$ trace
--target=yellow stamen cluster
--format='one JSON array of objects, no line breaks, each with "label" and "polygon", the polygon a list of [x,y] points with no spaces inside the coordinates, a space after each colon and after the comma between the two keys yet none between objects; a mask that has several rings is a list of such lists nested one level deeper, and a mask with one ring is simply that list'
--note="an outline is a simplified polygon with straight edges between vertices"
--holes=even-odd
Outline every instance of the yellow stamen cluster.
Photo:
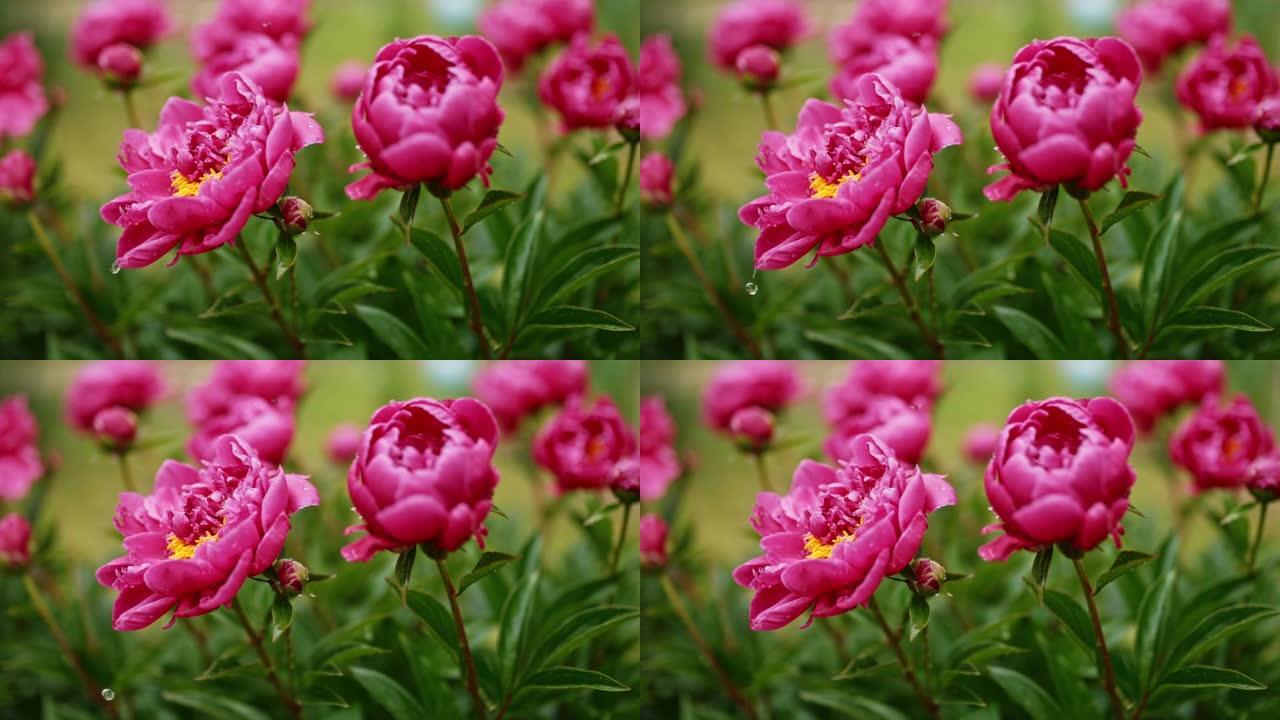
[{"label": "yellow stamen cluster", "polygon": [[187,178],[178,171],[175,170],[171,175],[171,184],[174,197],[194,197],[198,195],[200,189],[204,183],[210,180],[222,178],[222,171],[212,171],[205,174],[198,180],[194,181]]},{"label": "yellow stamen cluster", "polygon": [[192,559],[197,548],[206,542],[216,539],[217,533],[207,533],[195,539],[194,543],[188,543],[175,535],[169,534],[167,538],[167,545],[170,559]]},{"label": "yellow stamen cluster", "polygon": [[836,182],[831,182],[817,173],[811,175],[810,182],[811,197],[815,199],[828,199],[836,197],[840,187],[847,182],[857,182],[862,178],[860,173],[849,171]]},{"label": "yellow stamen cluster", "polygon": [[819,540],[811,534],[806,534],[805,539],[806,558],[810,559],[826,559],[830,558],[836,545],[846,541],[854,539],[855,535],[853,533],[845,532],[836,537],[832,543],[825,543]]}]

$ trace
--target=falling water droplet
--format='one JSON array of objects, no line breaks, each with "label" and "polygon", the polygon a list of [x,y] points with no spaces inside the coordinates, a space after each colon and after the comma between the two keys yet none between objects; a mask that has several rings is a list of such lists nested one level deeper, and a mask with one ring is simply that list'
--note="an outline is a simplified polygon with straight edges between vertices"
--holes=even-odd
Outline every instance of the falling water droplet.
[{"label": "falling water droplet", "polygon": [[754,282],[747,282],[745,285],[745,289],[748,295],[753,296],[757,294],[759,290],[759,286]]},{"label": "falling water droplet", "polygon": [[118,274],[122,270],[118,262],[113,262],[110,268],[110,272],[114,275]]},{"label": "falling water droplet", "polygon": [[115,699],[115,694],[113,690],[109,688],[104,688],[101,692],[101,696],[105,701],[109,702]]}]

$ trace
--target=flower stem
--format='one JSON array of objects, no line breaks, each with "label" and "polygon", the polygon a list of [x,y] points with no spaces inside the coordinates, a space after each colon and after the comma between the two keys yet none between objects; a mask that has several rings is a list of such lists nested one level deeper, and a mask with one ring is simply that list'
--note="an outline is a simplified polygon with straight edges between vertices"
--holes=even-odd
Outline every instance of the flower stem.
[{"label": "flower stem", "polygon": [[1265,163],[1261,182],[1257,190],[1253,205],[1253,215],[1257,215],[1260,213],[1264,196],[1271,177],[1276,144],[1277,143],[1268,143]]},{"label": "flower stem", "polygon": [[142,128],[138,113],[131,89],[124,89],[121,92],[128,120],[131,128],[138,129]]},{"label": "flower stem", "polygon": [[35,210],[28,210],[28,219],[40,245],[52,264],[72,299],[80,308],[96,334],[115,356],[122,357],[123,353],[121,346],[85,299],[78,286],[67,270],[57,253]]},{"label": "flower stem", "polygon": [[902,297],[909,311],[910,316],[924,340],[936,356],[943,357],[944,349],[942,345],[924,322],[916,303],[912,295],[906,285],[904,276],[898,269],[882,243],[878,239],[871,244],[875,247],[882,262],[889,273],[892,281]]},{"label": "flower stem", "polygon": [[766,91],[759,92],[765,117],[767,130],[776,130],[780,127],[777,118],[770,92]]},{"label": "flower stem", "polygon": [[769,492],[774,492],[770,481],[764,452],[760,452],[753,453],[759,481],[762,491]]},{"label": "flower stem", "polygon": [[612,553],[609,568],[609,574],[612,575],[616,572],[620,558],[621,553],[626,537],[633,504],[629,502],[624,504],[623,516],[620,530],[617,542]]},{"label": "flower stem", "polygon": [[136,486],[133,480],[128,457],[128,451],[118,452],[117,457],[121,475],[122,483],[126,491],[131,492],[136,492]]},{"label": "flower stem", "polygon": [[1088,576],[1079,557],[1072,559],[1089,610],[1100,656],[1102,661],[1104,685],[1109,696],[1113,712],[1117,720],[1124,720],[1124,712],[1122,703],[1118,693],[1114,670],[1102,629],[1099,613],[1094,599],[1093,592]]},{"label": "flower stem", "polygon": [[280,306],[275,295],[271,289],[265,273],[256,263],[252,257],[243,238],[239,238],[234,244],[238,250],[240,257],[250,271],[253,280],[260,290],[269,305],[273,319],[280,328],[285,337],[301,357],[305,357],[306,353],[305,345],[289,327],[282,314]]},{"label": "flower stem", "polygon": [[722,299],[691,248],[685,235],[673,214],[668,214],[666,219],[669,230],[678,247],[689,263],[703,288],[704,292],[712,304],[719,312],[731,331],[739,341],[756,359],[762,356],[759,346],[737,319]]},{"label": "flower stem", "polygon": [[847,649],[846,638],[844,632],[837,626],[835,618],[824,618],[818,623],[829,636],[839,659],[843,664],[848,665],[852,660]]},{"label": "flower stem", "polygon": [[1263,535],[1269,503],[1261,503],[1259,513],[1259,517],[1254,539],[1247,557],[1246,572],[1251,574],[1254,569]]},{"label": "flower stem", "polygon": [[241,624],[260,660],[266,673],[268,680],[272,685],[292,718],[299,720],[303,718],[301,706],[286,689],[277,672],[274,664],[263,643],[263,636],[253,626],[243,609],[238,598],[234,598],[231,606]]},{"label": "flower stem", "polygon": [[491,349],[485,334],[479,301],[470,270],[462,237],[462,232],[448,198],[443,196],[440,200],[450,227],[460,265],[469,307],[468,314],[471,330],[478,343],[480,352],[485,359],[492,358]]},{"label": "flower stem", "polygon": [[436,558],[435,561],[447,593],[455,623],[455,627],[459,638],[461,654],[465,663],[466,671],[465,685],[472,698],[476,716],[482,719],[487,717],[486,706],[480,694],[474,660],[466,633],[464,624],[457,598],[457,593],[443,558]]},{"label": "flower stem", "polygon": [[886,638],[887,643],[896,655],[903,669],[904,676],[913,689],[919,701],[930,717],[937,719],[941,718],[939,707],[919,681],[910,658],[906,654],[901,645],[901,636],[891,628],[881,611],[874,596],[869,600],[868,605]]},{"label": "flower stem", "polygon": [[1079,197],[1078,202],[1089,230],[1102,281],[1104,294],[1107,305],[1104,309],[1107,315],[1109,329],[1116,341],[1118,351],[1125,360],[1130,356],[1130,349],[1121,324],[1118,302],[1112,284],[1099,233],[1098,227],[1086,199]]},{"label": "flower stem", "polygon": [[102,690],[81,662],[65,634],[58,624],[42,594],[34,581],[30,572],[22,574],[24,586],[36,611],[45,623],[64,657],[79,679],[90,699],[100,705],[111,718],[118,718],[118,713],[115,707],[102,697]]},{"label": "flower stem", "polygon": [[755,720],[757,715],[754,707],[722,667],[690,616],[688,611],[666,573],[659,576],[662,587],[673,610],[684,626],[698,650],[720,683],[725,692],[750,720]]},{"label": "flower stem", "polygon": [[621,216],[628,189],[629,190],[639,146],[638,142],[628,142],[629,148],[628,157],[622,182],[615,201],[614,214]]}]

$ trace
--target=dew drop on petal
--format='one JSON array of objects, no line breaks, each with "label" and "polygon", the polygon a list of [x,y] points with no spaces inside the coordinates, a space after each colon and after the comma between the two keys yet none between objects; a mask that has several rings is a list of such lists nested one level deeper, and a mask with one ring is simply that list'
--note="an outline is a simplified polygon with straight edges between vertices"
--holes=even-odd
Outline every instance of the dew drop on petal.
[{"label": "dew drop on petal", "polygon": [[101,696],[105,701],[109,702],[114,700],[115,694],[113,690],[109,688],[104,688],[101,692]]},{"label": "dew drop on petal", "polygon": [[110,268],[110,272],[114,275],[118,274],[122,270],[118,262],[113,262]]},{"label": "dew drop on petal", "polygon": [[759,286],[754,282],[747,282],[745,285],[745,289],[748,295],[753,296],[757,294],[759,290]]}]

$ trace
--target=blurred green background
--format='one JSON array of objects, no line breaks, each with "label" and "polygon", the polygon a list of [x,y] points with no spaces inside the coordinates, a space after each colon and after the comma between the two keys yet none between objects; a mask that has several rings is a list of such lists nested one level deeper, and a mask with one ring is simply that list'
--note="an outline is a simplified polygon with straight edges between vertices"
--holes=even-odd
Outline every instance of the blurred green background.
[{"label": "blurred green background", "polygon": [[[689,527],[695,552],[708,567],[731,568],[759,554],[758,537],[748,523],[759,487],[753,458],[738,452],[732,442],[703,425],[700,412],[702,391],[719,363],[706,361],[646,362],[642,366],[641,395],[663,395],[676,422],[679,453],[693,461],[685,476],[670,490],[662,512],[677,526]],[[944,389],[933,414],[933,431],[922,466],[925,471],[947,474],[963,504],[969,499],[977,509],[986,507],[981,468],[968,463],[962,451],[964,435],[971,426],[982,421],[999,426],[1013,409],[1026,400],[1052,396],[1087,397],[1107,394],[1107,380],[1119,364],[1105,361],[954,361],[943,364]],[[1131,460],[1138,475],[1131,501],[1146,517],[1130,514],[1126,521],[1126,548],[1148,550],[1171,528],[1173,503],[1186,499],[1170,492],[1170,482],[1182,492],[1191,482],[1183,472],[1170,476],[1165,439],[1190,408],[1185,408],[1136,445]],[[788,488],[793,468],[805,457],[823,459],[820,446],[828,430],[820,407],[822,390],[845,379],[848,362],[815,361],[796,364],[808,387],[805,397],[779,420],[778,442],[788,446],[766,457],[773,487]],[[1244,393],[1254,402],[1264,419],[1274,427],[1280,412],[1280,362],[1247,361],[1227,363],[1228,394]],[[1202,515],[1196,515],[1183,541],[1184,551],[1194,552],[1217,536]],[[982,537],[939,537],[936,532],[925,537],[925,550],[941,546],[975,548],[984,541]],[[970,562],[958,572],[969,572],[980,563],[975,551],[957,553]],[[1209,492],[1202,500],[1215,508],[1230,494]],[[1274,538],[1280,525],[1273,517],[1268,529]],[[993,514],[982,513],[982,523],[996,522]],[[1252,524],[1257,513],[1247,515]]]}]

